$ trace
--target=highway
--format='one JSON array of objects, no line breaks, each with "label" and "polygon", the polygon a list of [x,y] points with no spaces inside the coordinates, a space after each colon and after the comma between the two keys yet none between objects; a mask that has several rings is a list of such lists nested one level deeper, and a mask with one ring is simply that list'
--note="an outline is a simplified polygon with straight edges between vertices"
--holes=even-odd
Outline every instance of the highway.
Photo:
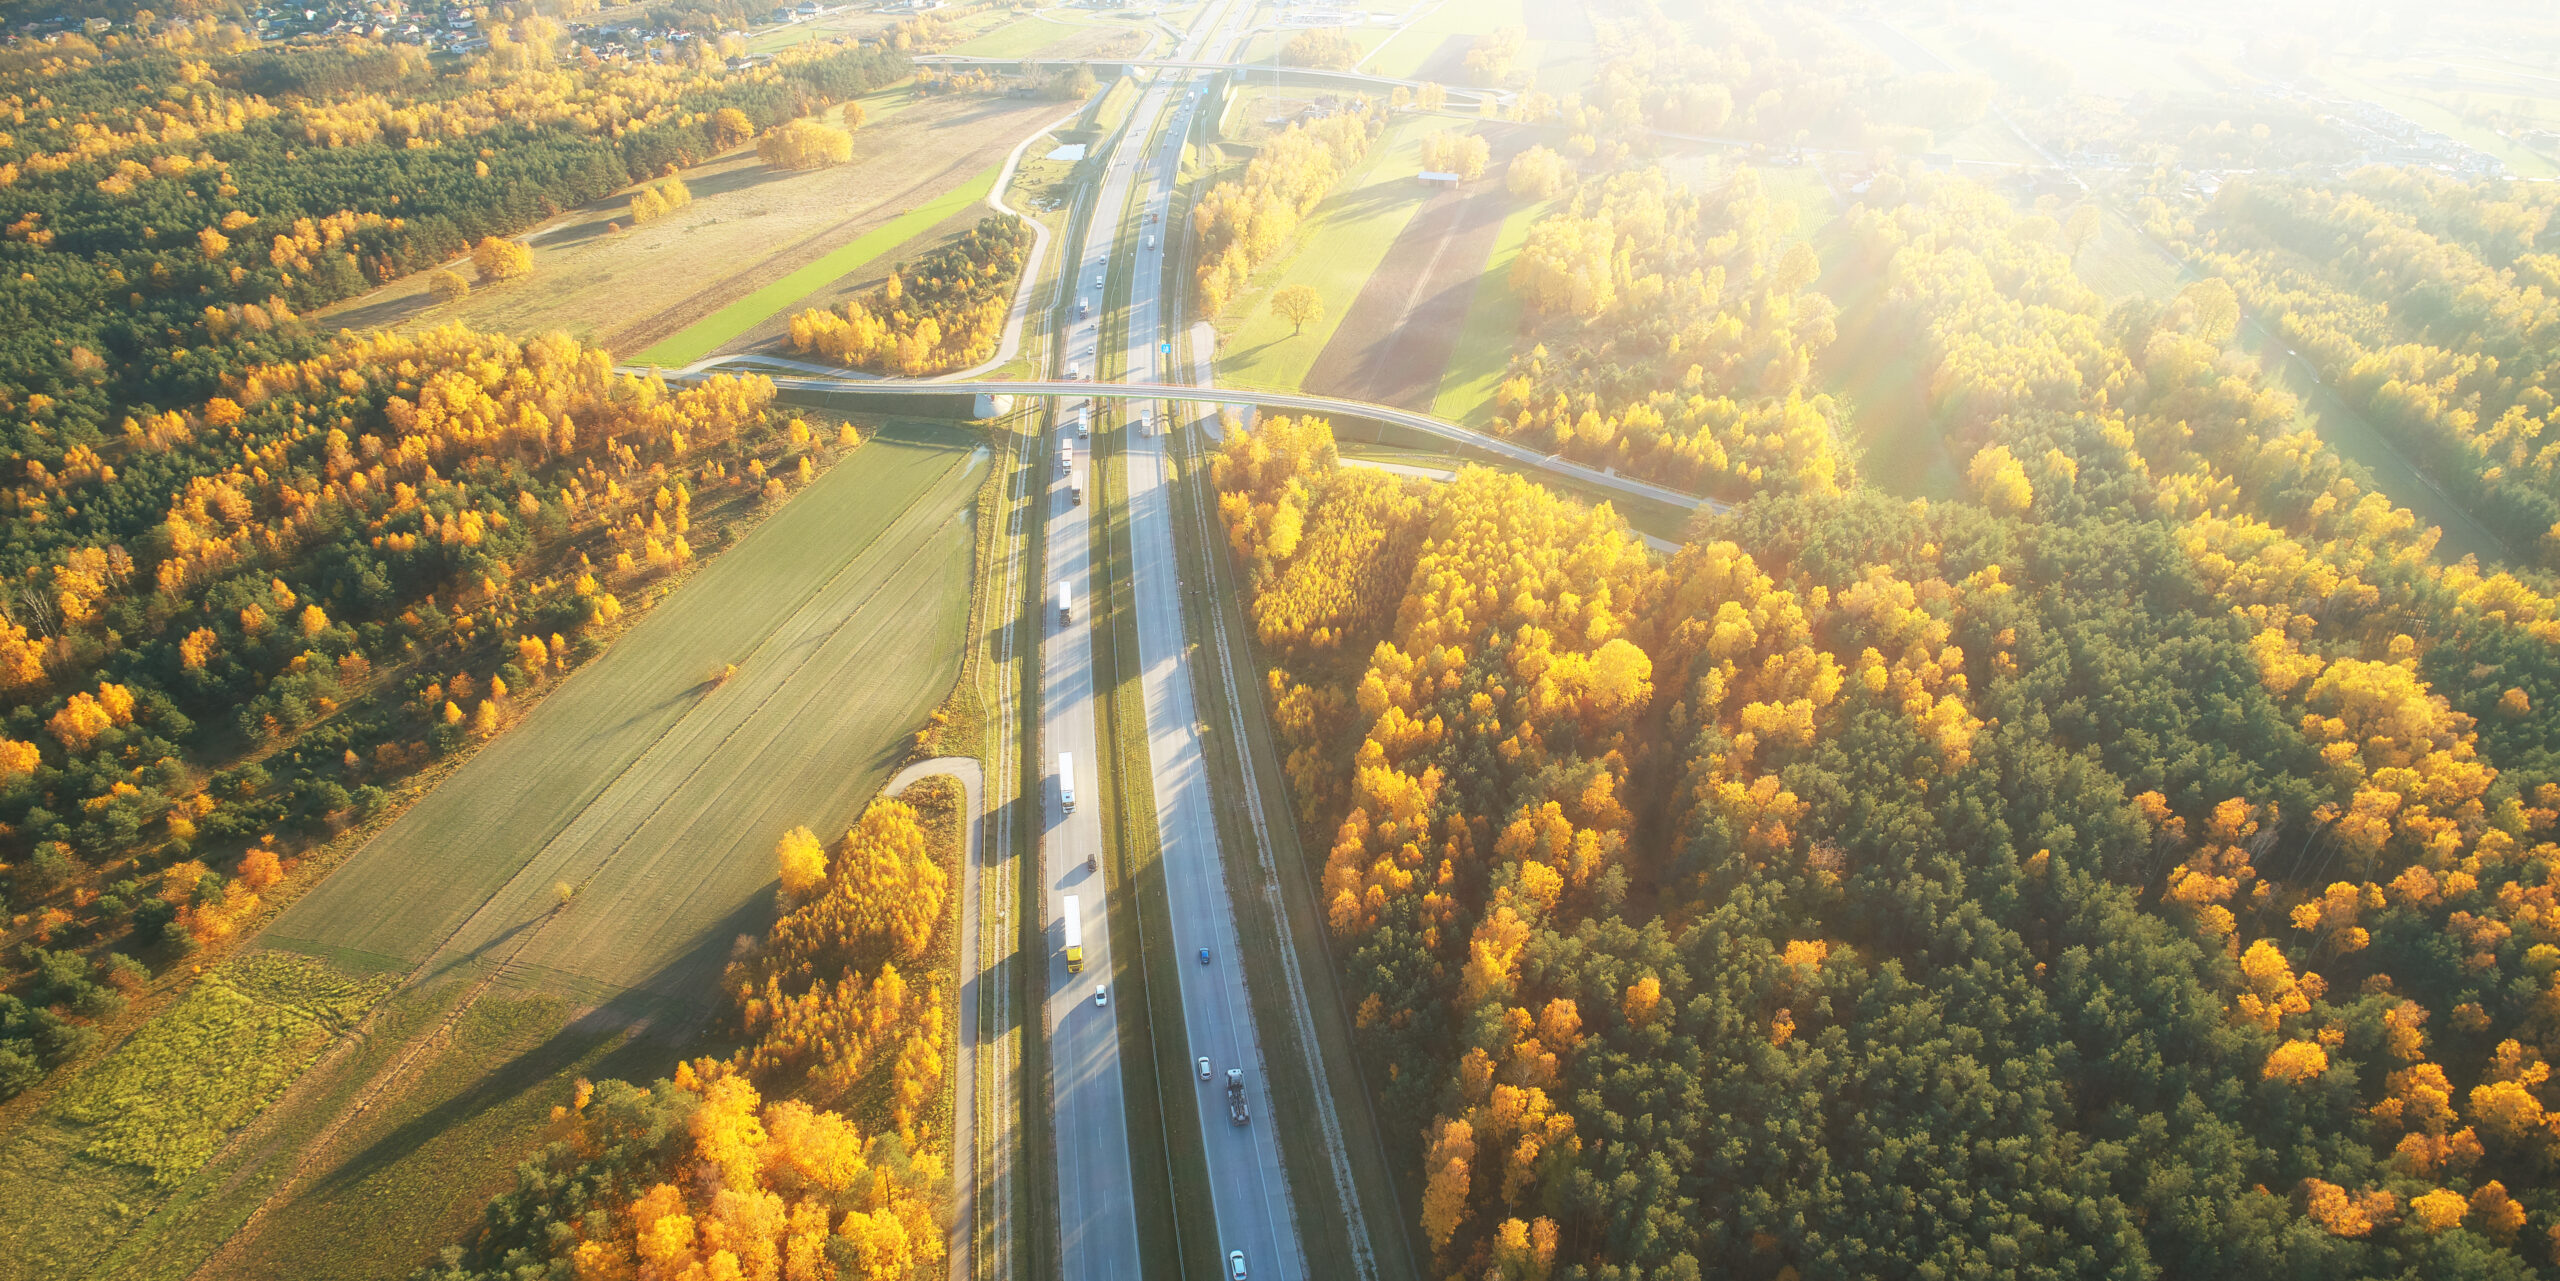
[{"label": "highway", "polygon": [[[1184,59],[1087,57],[1079,58],[1034,58],[1043,67],[1082,65],[1107,68],[1124,68],[1133,73],[1143,70],[1163,72],[1243,72],[1337,84],[1347,89],[1420,91],[1427,82],[1358,71],[1296,66],[1273,62],[1242,63],[1207,59]],[[919,65],[1019,68],[1023,58],[940,53],[916,55],[912,60]],[[1452,100],[1481,104],[1487,101],[1507,105],[1517,97],[1515,91],[1443,84],[1442,88]]]},{"label": "highway", "polygon": [[[1141,1274],[1117,1024],[1127,997],[1097,1006],[1093,994],[1114,973],[1107,910],[1126,910],[1126,904],[1110,905],[1094,862],[1104,850],[1095,797],[1104,777],[1094,698],[1094,539],[1102,489],[1091,467],[1091,432],[1102,428],[1092,401],[1075,400],[1059,405],[1057,442],[1073,446],[1076,468],[1084,473],[1085,502],[1074,502],[1063,474],[1050,488],[1045,621],[1052,633],[1044,649],[1042,698],[1043,758],[1050,772],[1044,791],[1043,878],[1052,915],[1070,892],[1079,898],[1084,971],[1067,973],[1062,923],[1051,926],[1048,998],[1061,1269],[1065,1281],[1121,1281]],[[1066,362],[1091,376],[1106,313],[1104,291],[1138,171],[1179,96],[1173,147],[1192,107],[1188,88],[1161,78],[1146,87],[1104,170],[1082,245],[1068,251],[1070,309],[1064,334]],[[1238,0],[1206,8],[1176,52],[1190,57],[1225,28]],[[1085,792],[1072,812],[1061,809],[1056,762],[1061,751],[1076,755]],[[1055,602],[1062,582],[1073,602],[1071,619],[1061,622]],[[1142,270],[1137,292],[1151,298],[1154,288]]]},{"label": "highway", "polygon": [[[1208,1063],[1182,1081],[1197,1111],[1221,1256],[1241,1250],[1253,1278],[1300,1281],[1307,1276],[1279,1146],[1279,1126],[1305,1120],[1273,1116],[1263,1053],[1245,980],[1249,964],[1240,951],[1193,687],[1169,477],[1162,430],[1136,431],[1124,417],[1133,587],[1148,749],[1189,1061]],[[1132,163],[1113,166],[1114,180],[1134,185],[1143,216],[1134,229],[1133,282],[1126,316],[1124,373],[1133,380],[1163,383],[1172,360],[1159,348],[1174,332],[1164,270],[1183,143],[1206,97],[1188,90],[1183,77],[1159,135],[1142,138],[1133,130],[1121,150]],[[1229,1070],[1242,1071],[1250,1121],[1233,1124],[1225,1088]],[[1158,407],[1124,402],[1124,408],[1150,412]]]},{"label": "highway", "polygon": [[[1728,510],[1731,504],[1602,470],[1428,415],[1369,402],[1291,392],[1172,383],[1130,381],[1092,384],[1077,380],[974,380],[932,382],[870,378],[769,356],[729,357],[665,375],[672,382],[714,371],[763,373],[780,389],[810,391],[853,391],[884,394],[991,395],[1130,401],[1171,400],[1363,418],[1413,429],[1452,443],[1496,454],[1525,466],[1633,496],[1693,509]],[[779,369],[801,369],[807,372],[774,372]]]},{"label": "highway", "polygon": [[[1103,877],[1097,868],[1104,846],[1096,799],[1101,763],[1096,727],[1091,626],[1093,504],[1072,503],[1064,474],[1049,487],[1043,620],[1049,633],[1042,648],[1041,747],[1042,880],[1046,888],[1048,987],[1044,1007],[1049,1033],[1063,1275],[1070,1281],[1101,1281],[1137,1275],[1139,1265],[1115,1005],[1096,1005],[1095,990],[1113,974]],[[1066,895],[1078,896],[1084,959],[1082,973],[1068,972],[1062,912]],[[1060,768],[1062,753],[1077,760],[1083,786],[1075,809],[1065,809]],[[1054,602],[1059,584],[1066,585],[1073,601],[1072,622],[1059,625]],[[1079,440],[1077,468],[1087,466]]]}]

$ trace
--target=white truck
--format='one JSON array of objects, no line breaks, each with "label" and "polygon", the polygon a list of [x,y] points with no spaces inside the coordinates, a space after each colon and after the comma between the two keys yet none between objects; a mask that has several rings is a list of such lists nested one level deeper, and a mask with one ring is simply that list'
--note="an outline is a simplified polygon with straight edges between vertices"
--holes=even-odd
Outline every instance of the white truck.
[{"label": "white truck", "polygon": [[1074,773],[1071,753],[1061,752],[1057,764],[1062,811],[1071,813],[1075,807]]},{"label": "white truck", "polygon": [[1057,621],[1062,628],[1072,622],[1072,589],[1067,582],[1061,581],[1056,586],[1057,608]]},{"label": "white truck", "polygon": [[1067,967],[1070,973],[1080,972],[1083,966],[1083,952],[1081,938],[1080,900],[1076,894],[1063,895],[1062,909]]}]

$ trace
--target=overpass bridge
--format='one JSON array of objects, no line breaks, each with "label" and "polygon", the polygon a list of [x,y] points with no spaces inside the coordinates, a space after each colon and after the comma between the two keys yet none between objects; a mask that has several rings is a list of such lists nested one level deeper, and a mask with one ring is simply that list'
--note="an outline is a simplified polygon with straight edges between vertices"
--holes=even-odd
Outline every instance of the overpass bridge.
[{"label": "overpass bridge", "polygon": [[[1100,74],[1150,69],[1190,72],[1227,72],[1243,80],[1273,83],[1304,83],[1324,87],[1382,92],[1398,88],[1418,92],[1429,82],[1376,75],[1360,71],[1303,67],[1267,62],[1240,62],[1147,58],[1014,58],[951,54],[921,54],[911,59],[918,66],[983,67],[1020,67],[1027,63],[1047,67],[1083,65]],[[1516,97],[1514,91],[1465,86],[1440,85],[1451,99],[1507,105]]]},{"label": "overpass bridge", "polygon": [[731,357],[661,373],[670,381],[691,381],[718,373],[760,373],[784,391],[835,398],[848,407],[876,408],[919,399],[943,401],[942,409],[959,416],[984,417],[994,413],[994,396],[1127,401],[1160,400],[1278,410],[1379,423],[1607,491],[1688,510],[1726,511],[1730,504],[1593,467],[1428,415],[1377,403],[1294,392],[1170,383],[1110,382],[1052,379],[963,379],[931,381],[865,377],[780,357]]}]

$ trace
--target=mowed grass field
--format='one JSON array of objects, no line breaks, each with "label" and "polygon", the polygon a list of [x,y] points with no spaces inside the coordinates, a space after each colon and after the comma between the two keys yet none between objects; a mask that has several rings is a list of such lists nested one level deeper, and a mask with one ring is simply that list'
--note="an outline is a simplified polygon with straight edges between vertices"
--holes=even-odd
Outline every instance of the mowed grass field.
[{"label": "mowed grass field", "polygon": [[1060,112],[1059,103],[998,98],[913,96],[902,85],[865,97],[866,123],[854,132],[854,159],[844,167],[793,173],[769,168],[746,146],[681,174],[695,198],[687,208],[643,226],[630,226],[629,191],[564,213],[528,234],[536,265],[531,277],[480,289],[451,304],[434,303],[423,271],[320,313],[329,327],[415,329],[458,321],[477,329],[529,334],[559,329],[625,356],[651,348],[762,289],[792,282],[728,331],[729,338],[874,258],[894,255],[900,244],[941,220],[929,219],[890,243],[867,246],[856,262],[836,256],[858,241],[992,172],[1023,137]]},{"label": "mowed grass field", "polygon": [[1555,201],[1523,203],[1506,215],[1467,309],[1458,344],[1442,374],[1440,388],[1431,410],[1435,416],[1479,428],[1487,426],[1494,413],[1494,394],[1517,348],[1524,318],[1524,305],[1510,284],[1512,266],[1526,240],[1530,226],[1550,211]]},{"label": "mowed grass field", "polygon": [[[1296,390],[1392,244],[1431,193],[1419,184],[1421,138],[1459,124],[1446,118],[1402,116],[1372,148],[1367,158],[1305,222],[1291,255],[1278,267],[1258,273],[1255,286],[1233,302],[1217,323],[1222,335],[1216,375],[1221,383],[1259,388]],[[1279,288],[1301,284],[1314,288],[1323,300],[1324,318],[1299,333],[1267,305]],[[1491,174],[1481,181],[1499,181]]]},{"label": "mowed grass field", "polygon": [[[568,995],[599,996],[634,988],[671,996],[690,991],[723,960],[735,934],[761,927],[773,840],[789,826],[844,824],[904,752],[903,736],[945,697],[956,677],[972,546],[965,510],[985,462],[981,447],[959,430],[918,428],[874,438],[717,561],[277,920],[263,942],[328,958],[350,969],[403,970],[501,956]],[[577,893],[562,909],[554,887],[565,882]],[[712,675],[728,663],[739,670],[723,683]]]}]

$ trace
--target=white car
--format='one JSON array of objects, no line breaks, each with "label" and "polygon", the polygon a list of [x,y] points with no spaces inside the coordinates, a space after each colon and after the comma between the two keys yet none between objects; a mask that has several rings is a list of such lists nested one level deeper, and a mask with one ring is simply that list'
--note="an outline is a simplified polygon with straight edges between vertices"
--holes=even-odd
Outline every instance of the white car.
[{"label": "white car", "polygon": [[1107,1006],[1108,1001],[1106,985],[1098,984],[1095,990],[1094,1002],[1098,1007]]},{"label": "white car", "polygon": [[1210,1080],[1212,1072],[1210,1061],[1207,1057],[1199,1057],[1197,1061],[1197,1069],[1200,1080]]},{"label": "white car", "polygon": [[1228,1271],[1229,1281],[1247,1281],[1245,1257],[1241,1250],[1231,1251],[1228,1257]]}]

